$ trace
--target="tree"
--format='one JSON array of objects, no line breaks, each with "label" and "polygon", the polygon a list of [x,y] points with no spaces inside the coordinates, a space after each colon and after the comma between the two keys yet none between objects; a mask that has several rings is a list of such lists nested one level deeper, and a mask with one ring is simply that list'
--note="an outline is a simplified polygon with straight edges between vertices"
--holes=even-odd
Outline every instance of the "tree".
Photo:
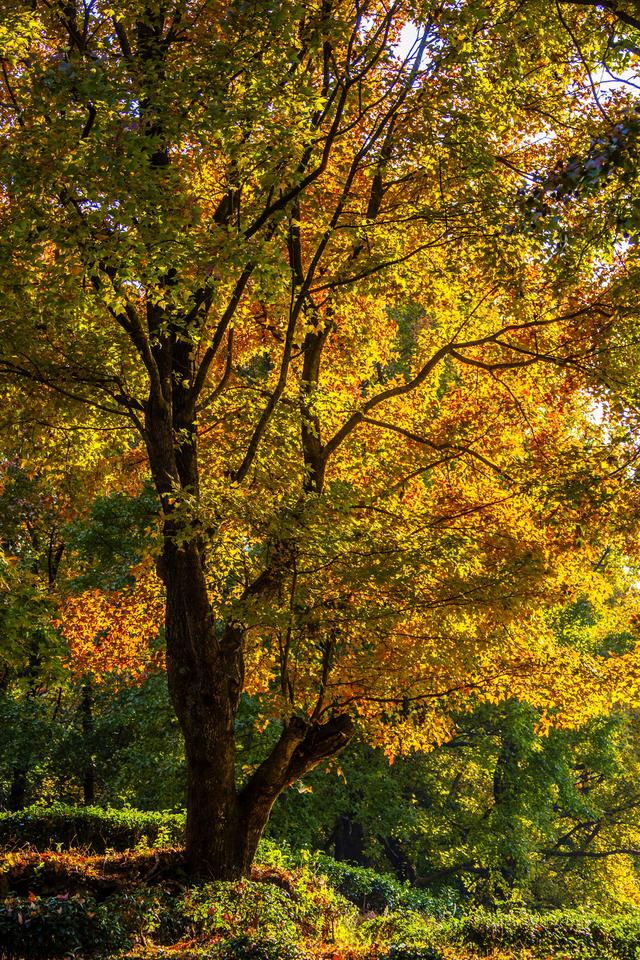
[{"label": "tree", "polygon": [[46,720],[46,695],[60,675],[61,641],[52,624],[53,603],[52,592],[64,550],[62,535],[63,519],[67,499],[62,494],[56,503],[47,486],[27,476],[17,462],[2,463],[0,501],[1,520],[0,525],[0,620],[3,642],[0,658],[0,706],[6,726],[13,730],[12,747],[7,773],[6,802],[10,809],[19,809],[25,805],[33,765],[48,735]]},{"label": "tree", "polygon": [[[464,704],[471,690],[488,699],[532,691],[565,722],[576,722],[611,696],[608,673],[573,651],[559,649],[538,608],[570,592],[592,567],[601,528],[628,478],[629,435],[592,415],[604,348],[618,328],[611,283],[587,252],[567,277],[527,234],[509,230],[521,170],[548,163],[552,152],[587,143],[594,121],[588,98],[575,95],[585,70],[554,10],[542,2],[392,4],[335,2],[195,4],[184,0],[46,2],[2,3],[1,197],[3,294],[0,367],[15,410],[54,441],[68,433],[85,436],[85,456],[119,465],[146,455],[163,517],[156,566],[166,592],[165,634],[169,689],[185,740],[188,770],[187,860],[195,873],[228,879],[247,872],[273,803],[287,786],[350,741],[357,721],[392,755],[448,736],[448,707]],[[234,724],[242,691],[250,690],[279,731],[274,747],[237,787]],[[599,41],[582,10],[575,24],[587,52]],[[113,466],[104,485],[119,482]]]},{"label": "tree", "polygon": [[[94,756],[100,756],[99,739],[115,752],[113,729],[135,697],[133,688],[146,687],[137,697],[153,701],[151,675],[162,681],[164,661],[160,647],[157,578],[145,578],[151,587],[144,593],[144,549],[155,520],[153,494],[146,488],[138,499],[121,494],[92,500],[91,475],[50,463],[35,473],[25,470],[15,458],[0,464],[0,545],[2,561],[0,580],[0,620],[3,640],[0,658],[0,710],[6,735],[0,744],[0,802],[14,810],[25,806],[37,793],[41,798],[62,793],[77,800],[79,779],[85,803],[92,801],[103,772],[95,769]],[[121,700],[109,718],[109,699]],[[22,454],[28,456],[28,440],[23,436]],[[132,566],[138,577],[134,598]],[[162,697],[156,697],[156,709],[162,710]],[[55,627],[63,618],[64,632]],[[140,628],[131,629],[139,618]]]}]

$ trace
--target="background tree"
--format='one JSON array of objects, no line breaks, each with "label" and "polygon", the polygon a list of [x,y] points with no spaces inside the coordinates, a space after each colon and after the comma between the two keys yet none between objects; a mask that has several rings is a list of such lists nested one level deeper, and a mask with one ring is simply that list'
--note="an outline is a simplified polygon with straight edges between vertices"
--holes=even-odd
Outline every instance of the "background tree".
[{"label": "background tree", "polygon": [[[144,728],[148,747],[153,752],[153,722],[143,720],[144,706],[157,712],[156,722],[172,728],[162,690],[164,667],[158,628],[157,593],[145,593],[142,575],[133,601],[131,568],[139,569],[155,520],[155,500],[147,488],[135,499],[122,494],[92,500],[90,477],[54,471],[52,462],[37,475],[13,460],[2,464],[0,538],[3,560],[0,602],[3,641],[1,659],[0,710],[4,721],[0,746],[0,802],[14,810],[34,801],[60,798],[91,803],[108,786],[114,799],[130,792],[129,772],[118,782],[119,757]],[[137,801],[144,804],[144,791],[150,792],[151,775],[142,775]],[[170,736],[162,735],[162,751],[170,754]],[[130,629],[143,610],[144,629]],[[64,618],[64,632],[54,625]]]}]

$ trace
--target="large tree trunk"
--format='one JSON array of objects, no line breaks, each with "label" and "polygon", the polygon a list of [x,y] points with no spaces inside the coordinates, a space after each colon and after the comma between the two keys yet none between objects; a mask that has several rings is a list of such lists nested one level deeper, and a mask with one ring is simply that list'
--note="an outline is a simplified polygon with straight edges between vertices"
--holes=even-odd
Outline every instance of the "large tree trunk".
[{"label": "large tree trunk", "polygon": [[[240,791],[236,784],[235,720],[244,681],[243,626],[240,622],[216,623],[207,590],[206,547],[199,533],[200,517],[186,518],[175,511],[175,501],[182,490],[198,497],[197,441],[194,406],[185,393],[184,383],[192,381],[192,357],[188,343],[166,342],[155,350],[159,381],[146,406],[146,440],[152,474],[164,511],[163,552],[157,567],[166,587],[166,648],[169,691],[185,741],[188,775],[186,844],[186,865],[192,876],[229,880],[247,876],[260,838],[279,794],[318,763],[339,751],[353,735],[353,722],[344,714],[321,722],[294,717],[285,722],[278,743]],[[286,561],[275,551],[279,559],[247,588],[247,595],[268,602],[287,572]]]},{"label": "large tree trunk", "polygon": [[203,562],[198,543],[193,540],[178,547],[170,540],[165,545],[162,568],[167,590],[166,630],[168,679],[171,696],[185,740],[188,772],[186,850],[187,867],[192,875],[218,879],[236,879],[248,875],[256,849],[277,797],[286,788],[327,757],[333,756],[348,743],[353,734],[353,721],[343,714],[321,723],[293,717],[284,726],[278,743],[240,791],[236,784],[235,720],[243,682],[242,626],[232,623],[216,627],[208,598]]},{"label": "large tree trunk", "polygon": [[236,792],[220,782],[220,769],[212,758],[205,769],[200,758],[195,759],[188,741],[187,746],[188,768],[186,850],[187,869],[193,876],[223,880],[232,880],[248,875],[253,855],[246,850],[245,831],[242,824]]},{"label": "large tree trunk", "polygon": [[216,631],[206,594],[204,576],[195,543],[165,555],[164,575],[167,586],[166,640],[169,688],[185,741],[188,776],[186,844],[187,869],[195,877],[230,880],[248,876],[257,847],[277,797],[289,786],[324,759],[335,754],[348,743],[353,733],[353,723],[346,715],[336,716],[323,723],[311,723],[295,717],[286,724],[275,748],[240,791],[236,784],[235,755],[235,719],[243,681],[242,630],[235,624]]},{"label": "large tree trunk", "polygon": [[163,573],[167,589],[166,625],[167,665],[169,689],[184,738],[187,762],[187,807],[186,854],[189,869],[193,874],[230,880],[246,873],[241,839],[242,826],[235,780],[235,746],[234,725],[243,680],[241,638],[238,629],[222,631],[216,629],[208,597],[202,558],[197,544],[192,541],[179,547],[169,540],[164,546]]}]

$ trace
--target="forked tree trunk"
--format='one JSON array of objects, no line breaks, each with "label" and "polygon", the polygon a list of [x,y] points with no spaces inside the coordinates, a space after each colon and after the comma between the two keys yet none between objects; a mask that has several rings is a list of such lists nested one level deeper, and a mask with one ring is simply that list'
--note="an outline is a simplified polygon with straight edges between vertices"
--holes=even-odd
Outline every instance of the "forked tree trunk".
[{"label": "forked tree trunk", "polygon": [[[168,520],[165,525],[165,539],[160,571],[166,587],[166,644],[169,691],[184,736],[188,775],[186,843],[187,868],[192,875],[214,879],[235,879],[248,875],[255,852],[274,803],[281,792],[324,759],[335,754],[347,744],[353,735],[353,722],[345,715],[338,715],[320,724],[294,717],[285,724],[278,743],[240,791],[236,784],[235,719],[244,682],[243,629],[239,623],[216,624],[208,595],[203,549],[197,537],[177,537]],[[254,592],[268,591],[269,573],[254,584]]]},{"label": "forked tree trunk", "polygon": [[190,543],[179,549],[169,546],[164,554],[164,576],[167,587],[167,613],[166,620],[167,664],[170,692],[185,740],[188,776],[186,843],[187,868],[193,876],[227,880],[248,876],[259,841],[277,797],[289,786],[324,759],[334,755],[348,743],[353,734],[353,723],[347,715],[338,715],[322,723],[310,723],[294,716],[284,727],[278,743],[240,791],[236,786],[235,720],[243,682],[242,628],[232,623],[216,631],[206,591],[206,582],[197,543]]},{"label": "forked tree trunk", "polygon": [[179,549],[171,547],[165,550],[164,573],[167,590],[167,662],[170,691],[185,740],[188,774],[186,846],[187,868],[193,876],[227,880],[248,876],[258,844],[276,800],[282,791],[327,757],[334,755],[348,743],[354,733],[351,718],[341,714],[319,724],[293,717],[284,727],[278,743],[240,791],[236,786],[235,719],[243,683],[242,629],[234,623],[216,631],[206,591],[206,583],[197,544],[191,543]]},{"label": "forked tree trunk", "polygon": [[[189,872],[195,876],[220,880],[233,880],[249,876],[258,845],[269,818],[273,802],[260,802],[258,797],[251,798],[259,802],[246,802],[251,799],[242,791],[226,787],[221,789],[219,764],[213,763],[207,772],[189,762],[188,769],[187,824],[186,837],[186,859]],[[283,783],[277,793],[285,788]]]},{"label": "forked tree trunk", "polygon": [[[164,509],[163,549],[158,568],[166,589],[166,650],[169,691],[185,741],[188,776],[186,842],[186,866],[193,877],[228,880],[248,876],[259,841],[274,803],[282,791],[327,757],[332,756],[345,746],[353,735],[353,722],[344,714],[322,722],[293,717],[284,725],[280,740],[240,791],[236,784],[235,719],[244,682],[243,626],[238,622],[216,623],[208,595],[204,544],[198,533],[198,517],[186,523],[176,517],[173,506],[176,491],[185,490],[197,495],[198,479],[195,409],[185,397],[184,383],[192,380],[188,344],[174,342],[155,351],[166,398],[150,397],[146,410],[146,440],[152,474]],[[247,590],[253,597],[268,603],[283,574],[267,569]],[[183,376],[174,379],[172,369],[178,370]]]},{"label": "forked tree trunk", "polygon": [[235,753],[234,722],[242,684],[240,650],[223,650],[220,636],[215,626],[207,594],[203,566],[197,543],[189,543],[179,548],[169,541],[164,547],[163,574],[167,590],[166,623],[167,669],[170,694],[184,736],[187,765],[187,805],[186,850],[189,869],[192,873],[222,879],[230,879],[242,875],[241,829],[235,781]]}]

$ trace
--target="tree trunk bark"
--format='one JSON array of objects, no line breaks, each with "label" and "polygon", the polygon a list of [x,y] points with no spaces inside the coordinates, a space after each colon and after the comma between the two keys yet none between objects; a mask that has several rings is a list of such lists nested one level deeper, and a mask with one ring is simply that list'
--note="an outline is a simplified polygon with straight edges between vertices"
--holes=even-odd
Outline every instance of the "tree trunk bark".
[{"label": "tree trunk bark", "polygon": [[336,716],[321,724],[294,718],[286,725],[276,746],[241,790],[236,787],[235,719],[243,684],[242,628],[238,624],[215,625],[207,594],[205,575],[196,542],[178,548],[166,547],[162,569],[167,587],[166,629],[167,670],[170,693],[184,737],[188,775],[186,843],[186,866],[192,876],[232,881],[249,875],[257,846],[278,795],[317,764],[342,749],[353,735],[353,722],[346,716]]},{"label": "tree trunk bark", "polygon": [[272,797],[221,788],[219,766],[214,764],[206,771],[202,766],[188,763],[188,778],[186,850],[187,869],[192,876],[220,880],[236,880],[250,876],[252,864],[275,800],[288,784],[282,783]]},{"label": "tree trunk bark", "polygon": [[167,538],[162,561],[162,571],[167,590],[166,621],[167,674],[170,694],[184,738],[187,763],[187,801],[186,854],[187,868],[192,875],[212,879],[235,879],[245,875],[250,867],[244,850],[242,817],[235,780],[235,719],[243,682],[242,633],[238,627],[228,625],[223,629],[215,623],[208,596],[202,555],[195,539],[179,545]]},{"label": "tree trunk bark", "polygon": [[[257,847],[278,796],[289,786],[324,759],[335,754],[347,744],[353,734],[353,722],[346,716],[337,716],[321,724],[310,724],[299,718],[294,718],[286,725],[276,746],[241,790],[236,787],[234,724],[241,686],[224,656],[225,644],[238,628],[228,627],[224,630],[216,684],[214,677],[185,671],[174,662],[169,672],[172,694],[185,739],[188,773],[186,863],[191,876],[210,879],[233,880],[249,876]],[[172,645],[178,640],[171,631]]]},{"label": "tree trunk bark", "polygon": [[199,744],[194,757],[192,737],[185,737],[187,744],[188,770],[187,797],[186,856],[187,867],[191,876],[223,880],[232,880],[249,875],[251,860],[245,850],[243,825],[234,784],[231,788],[224,781],[220,767],[215,761],[215,750],[206,751],[210,755],[205,767],[202,756],[204,752]]},{"label": "tree trunk bark", "polygon": [[93,702],[91,685],[88,681],[82,688],[81,711],[82,729],[85,755],[84,760],[83,787],[83,801],[85,805],[91,805],[95,799],[95,769],[93,759]]},{"label": "tree trunk bark", "polygon": [[24,808],[26,804],[27,770],[24,766],[17,765],[13,769],[8,801],[8,807],[10,811],[18,811]]},{"label": "tree trunk bark", "polygon": [[370,865],[364,853],[364,831],[362,825],[356,820],[351,812],[340,814],[335,824],[330,838],[334,848],[334,858],[339,861],[346,861],[367,867]]},{"label": "tree trunk bark", "polygon": [[[236,783],[235,719],[244,682],[243,625],[236,622],[216,623],[207,588],[205,547],[199,534],[199,519],[196,515],[190,522],[177,518],[174,508],[175,494],[183,489],[197,495],[198,479],[194,410],[180,400],[179,385],[183,378],[165,390],[172,403],[154,403],[152,397],[147,406],[147,446],[152,473],[164,509],[163,552],[157,568],[166,588],[165,640],[169,691],[185,742],[188,776],[186,840],[186,866],[191,876],[208,879],[235,880],[249,875],[256,849],[275,802],[281,792],[324,758],[336,754],[353,735],[353,722],[344,715],[321,722],[295,717],[286,722],[276,747],[239,792]],[[265,598],[280,584],[279,574],[267,568],[247,591]],[[161,369],[171,354],[174,360],[180,344],[174,344],[171,351],[157,353]],[[179,429],[180,442],[176,442],[174,429]]]}]

